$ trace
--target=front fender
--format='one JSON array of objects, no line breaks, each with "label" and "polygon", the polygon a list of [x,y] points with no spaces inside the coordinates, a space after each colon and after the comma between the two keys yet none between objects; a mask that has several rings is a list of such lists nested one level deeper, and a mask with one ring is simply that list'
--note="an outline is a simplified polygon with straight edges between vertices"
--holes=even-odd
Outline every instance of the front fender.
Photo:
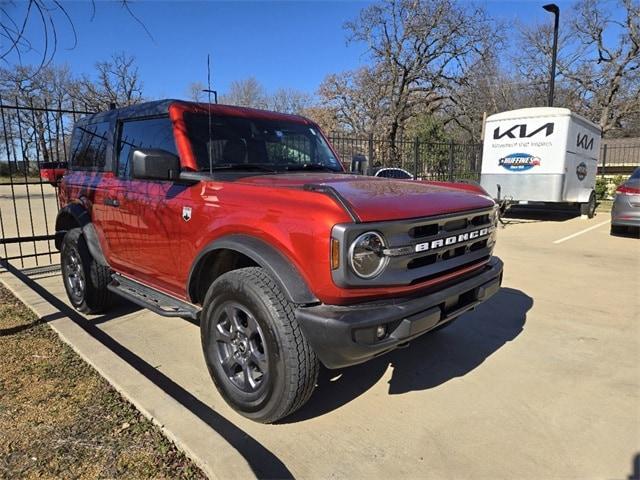
[{"label": "front fender", "polygon": [[230,235],[211,242],[202,249],[196,258],[190,270],[188,280],[188,291],[191,298],[191,288],[207,255],[217,250],[232,250],[244,255],[266,270],[281,288],[289,300],[298,304],[311,304],[320,302],[311,291],[301,275],[291,261],[274,247],[257,238],[246,235]]}]

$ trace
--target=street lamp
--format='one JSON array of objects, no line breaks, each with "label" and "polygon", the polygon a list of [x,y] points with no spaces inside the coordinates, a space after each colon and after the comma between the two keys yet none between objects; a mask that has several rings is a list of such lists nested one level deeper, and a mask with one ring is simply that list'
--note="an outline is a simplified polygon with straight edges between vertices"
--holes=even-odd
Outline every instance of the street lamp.
[{"label": "street lamp", "polygon": [[551,107],[553,106],[554,96],[554,91],[555,79],[558,36],[559,20],[560,8],[555,4],[549,4],[542,6],[545,10],[554,14],[554,34],[552,58],[551,70],[550,77],[548,99],[548,106]]}]

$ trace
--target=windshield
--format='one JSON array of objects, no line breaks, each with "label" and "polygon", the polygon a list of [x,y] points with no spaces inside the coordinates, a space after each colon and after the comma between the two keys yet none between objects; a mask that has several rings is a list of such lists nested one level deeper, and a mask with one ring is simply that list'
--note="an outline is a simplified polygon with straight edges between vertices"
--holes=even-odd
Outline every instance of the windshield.
[{"label": "windshield", "polygon": [[324,169],[328,171],[343,172],[342,167],[321,135],[315,128],[302,124],[272,120],[254,119],[228,116],[212,115],[211,122],[211,137],[209,133],[209,119],[206,113],[185,112],[184,118],[188,136],[200,171],[209,171],[209,153],[213,168],[230,167],[263,166],[265,170],[309,170]]}]

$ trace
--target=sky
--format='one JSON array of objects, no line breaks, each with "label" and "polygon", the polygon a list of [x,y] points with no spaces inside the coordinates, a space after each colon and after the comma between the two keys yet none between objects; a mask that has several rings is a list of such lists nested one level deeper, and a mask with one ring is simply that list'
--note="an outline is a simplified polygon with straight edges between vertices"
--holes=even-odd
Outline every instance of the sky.
[{"label": "sky", "polygon": [[[135,55],[143,81],[145,96],[152,98],[187,98],[189,84],[198,81],[207,84],[206,55],[211,54],[212,88],[223,94],[232,82],[253,76],[270,91],[283,87],[313,93],[327,74],[355,68],[367,62],[366,45],[359,43],[347,43],[347,34],[343,27],[345,22],[355,18],[367,2],[353,1],[263,1],[259,2],[177,1],[172,2],[131,0],[131,10],[142,21],[150,34],[116,2],[97,1],[92,19],[92,4],[88,1],[63,3],[74,24],[78,39],[75,48],[72,30],[65,23],[59,23],[57,51],[54,64],[69,64],[73,73],[93,73],[95,63],[119,52]],[[553,16],[541,8],[545,1],[485,1],[475,2],[484,5],[491,16],[515,27],[518,21],[524,23],[552,22]],[[556,1],[562,11],[571,5],[565,1]]]}]

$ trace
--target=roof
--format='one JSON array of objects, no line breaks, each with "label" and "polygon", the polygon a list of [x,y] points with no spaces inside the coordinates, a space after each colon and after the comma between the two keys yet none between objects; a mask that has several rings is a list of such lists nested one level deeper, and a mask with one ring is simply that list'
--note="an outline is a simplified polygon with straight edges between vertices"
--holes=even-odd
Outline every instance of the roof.
[{"label": "roof", "polygon": [[286,121],[307,124],[313,123],[304,117],[265,110],[228,105],[191,102],[174,99],[164,99],[133,105],[88,115],[79,119],[78,123],[87,123],[109,122],[113,120],[119,120],[168,114],[170,105],[175,105],[182,109],[192,111],[200,111],[205,114],[211,111],[212,115],[235,116],[247,118],[258,118],[267,120]]},{"label": "roof", "polygon": [[598,128],[597,125],[584,117],[573,112],[570,109],[557,107],[532,107],[502,112],[488,116],[486,122],[495,121],[516,119],[558,116],[570,116],[592,125],[593,127]]}]

